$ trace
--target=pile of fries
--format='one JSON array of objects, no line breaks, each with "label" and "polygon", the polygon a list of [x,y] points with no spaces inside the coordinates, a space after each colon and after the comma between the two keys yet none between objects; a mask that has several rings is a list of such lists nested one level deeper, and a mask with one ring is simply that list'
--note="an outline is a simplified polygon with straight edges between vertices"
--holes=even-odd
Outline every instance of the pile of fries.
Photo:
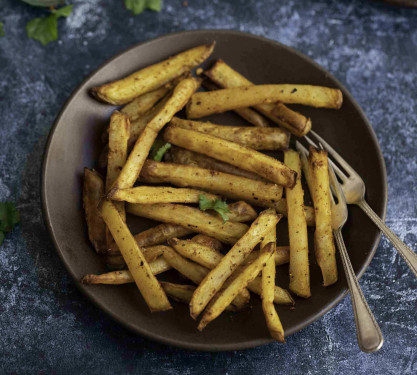
[{"label": "pile of fries", "polygon": [[[172,308],[169,298],[190,305],[190,316],[195,319],[202,315],[198,325],[200,331],[225,310],[236,311],[247,306],[251,297],[250,292],[260,295],[266,322],[272,337],[284,343],[284,330],[274,304],[293,306],[294,302],[290,292],[275,285],[276,266],[289,262],[289,290],[298,297],[311,297],[307,226],[315,226],[314,240],[317,262],[322,272],[324,286],[332,285],[338,280],[331,221],[331,207],[326,152],[311,148],[308,162],[301,160],[297,152],[289,148],[291,134],[302,138],[311,128],[311,120],[289,108],[285,104],[299,104],[322,108],[339,109],[342,103],[342,95],[339,89],[306,85],[283,84],[255,85],[219,59],[205,74],[205,81],[190,72],[208,58],[214,49],[214,44],[196,47],[136,72],[126,78],[92,89],[93,95],[106,103],[124,106],[112,114],[108,128],[103,137],[106,143],[99,164],[107,169],[105,180],[97,171],[85,168],[83,198],[89,238],[96,251],[114,271],[99,275],[86,275],[82,281],[87,284],[115,284],[135,283],[151,311],[164,311]],[[234,111],[253,126],[226,126],[191,120],[230,110]],[[152,219],[162,223],[134,236],[126,224],[126,213]],[[285,216],[288,222],[289,246],[276,247],[276,225]],[[156,277],[172,268],[191,282],[185,285],[161,281]],[[306,178],[315,208],[304,205],[304,193],[301,181],[302,172]],[[284,163],[262,152],[263,150],[284,152]],[[187,119],[174,116],[184,108]],[[196,92],[202,84],[208,91]],[[227,204],[225,198],[235,202]],[[252,206],[263,209],[257,212]]]}]

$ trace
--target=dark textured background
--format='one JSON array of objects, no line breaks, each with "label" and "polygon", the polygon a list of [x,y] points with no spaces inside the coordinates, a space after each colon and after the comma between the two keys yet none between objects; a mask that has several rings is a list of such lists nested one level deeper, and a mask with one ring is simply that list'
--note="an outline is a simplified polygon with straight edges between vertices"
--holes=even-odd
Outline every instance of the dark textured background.
[{"label": "dark textured background", "polygon": [[0,21],[5,23],[6,37],[0,39],[0,200],[16,200],[22,216],[21,224],[9,235],[0,249],[0,373],[35,374],[39,373],[76,374],[138,373],[149,374],[368,374],[417,374],[417,282],[388,242],[383,238],[376,255],[360,283],[385,336],[385,346],[375,355],[362,354],[357,347],[350,298],[346,299],[321,319],[302,331],[288,338],[286,345],[272,344],[241,352],[201,353],[167,347],[140,337],[119,326],[84,298],[75,287],[56,254],[42,220],[40,205],[40,171],[42,154],[50,127],[62,104],[83,78],[109,58],[138,42],[175,31],[205,28],[225,28],[245,31],[271,38],[293,47],[311,57],[335,75],[351,92],[365,111],[377,134],[387,165],[389,192],[387,223],[410,247],[417,248],[416,128],[417,108],[417,11],[397,8],[370,1],[316,1],[238,0],[220,1],[190,0],[187,8],[178,0],[166,0],[161,13],[146,12],[134,18],[124,8],[121,1],[75,1],[73,15],[59,21],[60,40],[45,47],[26,37],[24,29],[27,21],[44,13],[14,0],[0,0]]}]

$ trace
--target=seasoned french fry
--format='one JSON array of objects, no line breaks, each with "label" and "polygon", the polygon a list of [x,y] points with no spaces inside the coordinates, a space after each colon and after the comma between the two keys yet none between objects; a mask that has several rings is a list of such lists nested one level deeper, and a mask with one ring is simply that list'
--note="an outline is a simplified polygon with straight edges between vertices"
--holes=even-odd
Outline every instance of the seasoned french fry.
[{"label": "seasoned french fry", "polygon": [[149,263],[155,260],[160,257],[163,253],[166,246],[162,245],[157,245],[153,246],[141,248],[143,249],[143,254],[148,263]]},{"label": "seasoned french fry", "polygon": [[254,180],[267,181],[258,175],[217,160],[202,154],[198,153],[178,147],[172,145],[170,152],[172,159],[173,163],[195,166],[200,167],[205,169],[214,170],[225,173],[239,176]]},{"label": "seasoned french fry", "polygon": [[233,244],[239,240],[248,229],[247,225],[241,223],[228,221],[224,224],[222,219],[201,211],[197,208],[174,204],[157,204],[151,205],[131,204],[127,204],[127,212],[140,216],[163,222],[177,224],[188,228],[194,232],[201,233],[216,238],[225,243]]},{"label": "seasoned french fry", "polygon": [[267,127],[261,128],[229,126],[218,125],[207,122],[194,121],[181,119],[175,116],[170,123],[171,125],[180,127],[180,128],[192,130],[222,138],[256,150],[283,150],[288,148],[290,138],[288,132],[276,127]]},{"label": "seasoned french fry", "polygon": [[209,269],[213,269],[219,263],[223,256],[220,252],[208,246],[203,245],[195,242],[191,240],[181,240],[177,238],[173,238],[168,240],[168,244],[172,247],[181,255]]},{"label": "seasoned french fry", "polygon": [[[198,234],[192,238],[192,241],[198,244],[200,244],[211,248],[215,250],[219,251],[223,249],[223,244],[218,240],[212,237],[207,236],[202,234]],[[229,204],[229,208],[230,210],[230,206]]]},{"label": "seasoned french fry", "polygon": [[194,232],[177,224],[165,223],[161,224],[135,235],[134,237],[137,243],[140,247],[157,245],[165,243],[169,238],[176,237],[183,237]]},{"label": "seasoned french fry", "polygon": [[156,89],[195,67],[204,61],[212,52],[214,48],[214,43],[210,45],[202,45],[185,51],[159,63],[149,66],[134,73],[120,80],[109,83],[92,89],[93,94],[100,99],[108,103],[115,105],[125,104],[130,102],[135,98],[148,92]]},{"label": "seasoned french fry", "polygon": [[[240,222],[253,221],[257,216],[257,212],[247,203],[243,201],[240,201],[229,204],[228,207],[230,212],[228,214],[230,222],[231,221]],[[221,216],[216,213],[215,216]]]},{"label": "seasoned french fry", "polygon": [[112,200],[119,201],[123,201],[131,203],[149,204],[162,203],[199,203],[199,196],[203,194],[209,199],[214,200],[219,198],[218,196],[199,190],[183,188],[140,186],[139,186],[133,188],[118,190],[113,190],[109,197]]},{"label": "seasoned french fry", "polygon": [[143,165],[156,138],[158,133],[173,116],[177,112],[184,106],[198,86],[198,81],[193,78],[188,78],[181,81],[175,88],[172,95],[163,108],[146,126],[137,140],[133,149],[128,157],[127,161],[113,185],[112,189],[124,189],[132,187],[139,175]]},{"label": "seasoned french fry", "polygon": [[116,208],[110,201],[104,200],[100,203],[98,209],[117,244],[130,271],[135,281],[137,286],[145,300],[151,311],[163,311],[172,308],[165,293],[161,287],[158,281],[153,274],[151,269],[135,239],[131,234],[126,224]]},{"label": "seasoned french fry", "polygon": [[289,271],[290,279],[289,288],[292,292],[301,297],[307,298],[311,296],[310,287],[310,275],[308,253],[308,242],[306,216],[304,209],[304,194],[301,182],[301,164],[299,154],[293,150],[286,150],[284,156],[284,161],[287,166],[297,172],[297,180],[296,184],[292,189],[286,188],[286,197],[288,213],[288,222],[290,249],[290,262]]},{"label": "seasoned french fry", "polygon": [[[290,251],[289,246],[276,246],[276,250],[274,254],[274,258],[276,266],[289,263],[290,255]],[[244,261],[242,264],[245,264],[251,262],[256,259],[259,255],[259,251],[254,249]]]},{"label": "seasoned french fry", "polygon": [[207,275],[196,290],[190,303],[190,314],[195,319],[203,310],[216,293],[221,289],[225,281],[250,253],[253,249],[262,239],[269,230],[278,222],[280,218],[273,209],[269,209],[262,212],[252,224],[250,228],[221,260],[219,264]]},{"label": "seasoned french fry", "polygon": [[[254,262],[247,265],[242,270],[225,289],[217,295],[205,312],[198,326],[199,331],[204,329],[207,324],[219,316],[232,301],[235,295],[236,295],[247,286],[249,282],[256,278],[256,277],[262,269],[264,265],[272,255],[275,248],[275,242],[263,247],[258,258]],[[197,288],[193,295],[190,305],[192,306],[194,297],[196,294],[199,288]]]},{"label": "seasoned french fry", "polygon": [[274,85],[257,85],[224,89],[213,91],[195,93],[187,105],[187,118],[192,119],[199,118],[216,113],[220,113],[238,108],[255,106],[260,104],[281,102],[291,104],[300,104],[320,108],[326,108],[339,109],[342,104],[342,94],[340,90],[326,87],[307,85],[280,84]]},{"label": "seasoned french fry", "polygon": [[[275,286],[274,291],[274,303],[276,304],[293,306],[295,303],[291,296],[291,294],[285,289]],[[262,280],[261,276],[258,276],[248,284],[247,287],[249,290],[261,296],[262,292]]]},{"label": "seasoned french fry", "polygon": [[170,183],[177,186],[198,188],[222,195],[228,198],[235,199],[240,199],[258,206],[268,207],[272,206],[281,199],[283,191],[282,186],[271,183],[247,179],[247,178],[215,171],[192,166],[168,163],[164,163],[147,160],[145,163],[140,176],[140,180],[144,182],[155,183]]},{"label": "seasoned french fry", "polygon": [[84,167],[83,192],[83,203],[87,225],[89,239],[97,253],[101,253],[105,252],[106,246],[106,226],[97,209],[97,205],[104,194],[104,185],[103,180],[99,174],[95,171]]},{"label": "seasoned french fry", "polygon": [[[282,103],[275,103],[273,104],[260,104],[254,107],[277,124],[285,128],[295,135],[300,137],[308,133],[311,128],[311,120],[299,113],[288,108]],[[204,72],[211,80],[217,83],[220,87],[225,88],[251,86],[254,84],[229,66],[222,60],[218,60],[208,71]]]},{"label": "seasoned french fry", "polygon": [[329,181],[327,152],[324,150],[318,150],[310,146],[309,163],[313,186],[313,199],[314,203],[316,227],[314,236],[315,252],[316,258],[322,272],[323,278],[323,285],[328,286],[333,284],[337,281],[338,277],[332,226],[331,203]]},{"label": "seasoned french fry", "polygon": [[[269,126],[269,122],[261,115],[255,111],[249,108],[238,108],[233,111],[251,124],[257,127],[267,127]],[[203,80],[202,84],[206,89],[211,90],[218,90],[219,88],[217,85],[210,81],[206,79],[207,80]]]},{"label": "seasoned french fry", "polygon": [[[284,331],[280,320],[274,305],[275,279],[275,275],[276,273],[274,256],[271,256],[265,263],[262,269],[262,292],[261,296],[262,300],[262,306],[267,325],[271,336],[276,340],[280,342],[285,342],[284,335]],[[267,234],[262,242],[262,248],[261,253],[266,246],[273,246],[275,251],[276,245],[276,228],[274,227]]]},{"label": "seasoned french fry", "polygon": [[[304,206],[304,210],[307,224],[309,226],[314,226],[315,224],[315,219],[314,208],[310,206]],[[275,208],[277,212],[287,217],[288,215],[287,205],[286,200],[284,197],[277,202],[275,203],[274,208]]]},{"label": "seasoned french fry", "polygon": [[295,185],[296,173],[279,161],[271,157],[257,151],[223,139],[206,134],[173,126],[169,126],[164,133],[164,139],[168,142],[196,152],[198,152],[257,174],[275,183],[287,187],[291,187]]},{"label": "seasoned french fry", "polygon": [[139,118],[147,112],[161,99],[169,92],[172,87],[168,84],[166,85],[137,97],[123,107],[120,111],[128,116],[131,122]]}]

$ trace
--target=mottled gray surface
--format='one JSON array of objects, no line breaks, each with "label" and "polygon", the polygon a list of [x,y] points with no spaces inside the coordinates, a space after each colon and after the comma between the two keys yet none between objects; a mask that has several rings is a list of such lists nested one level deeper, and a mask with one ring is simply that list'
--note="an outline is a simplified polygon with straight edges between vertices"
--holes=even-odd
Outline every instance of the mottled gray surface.
[{"label": "mottled gray surface", "polygon": [[388,242],[384,238],[361,284],[385,336],[385,345],[378,354],[367,355],[360,352],[356,344],[350,299],[346,299],[321,319],[288,339],[286,345],[272,344],[246,351],[219,353],[202,353],[182,350],[158,344],[133,334],[112,321],[79,293],[57,256],[42,220],[40,205],[40,173],[42,153],[51,124],[65,100],[84,77],[110,57],[135,43],[174,31],[204,28],[225,28],[245,31],[268,37],[294,47],[312,58],[329,70],[348,88],[364,109],[378,136],[387,166],[389,191],[387,222],[411,247],[417,248],[416,131],[417,105],[417,12],[383,5],[370,1],[289,1],[267,0],[214,1],[192,0],[183,8],[181,0],[166,0],[162,13],[147,12],[137,17],[130,16],[119,1],[75,1],[73,16],[59,22],[60,40],[46,47],[26,38],[24,28],[27,21],[43,12],[12,0],[1,0],[0,18],[5,24],[6,37],[0,40],[0,200],[17,200],[23,221],[7,238],[0,251],[0,373],[34,374],[39,373],[79,374],[114,373],[171,374],[353,374],[417,374],[416,281]]}]

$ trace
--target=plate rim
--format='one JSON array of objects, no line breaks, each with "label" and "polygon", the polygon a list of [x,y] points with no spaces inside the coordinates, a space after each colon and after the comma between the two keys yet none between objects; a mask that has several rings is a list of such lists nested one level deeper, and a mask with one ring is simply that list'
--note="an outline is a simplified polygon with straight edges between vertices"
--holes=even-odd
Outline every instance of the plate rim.
[{"label": "plate rim", "polygon": [[[385,222],[387,209],[388,193],[387,171],[384,158],[375,132],[365,113],[354,98],[342,83],[330,72],[309,57],[294,48],[263,36],[234,30],[222,29],[200,29],[175,32],[166,34],[137,43],[111,57],[101,64],[82,80],[80,84],[76,86],[68,98],[63,104],[49,131],[42,158],[41,176],[41,201],[42,215],[50,237],[58,254],[66,269],[73,279],[78,290],[105,313],[124,327],[147,338],[163,344],[191,350],[204,351],[223,351],[247,349],[274,342],[271,338],[249,340],[238,344],[219,344],[215,345],[198,343],[192,343],[159,335],[148,331],[123,320],[111,311],[84,286],[78,279],[67,262],[55,236],[53,226],[49,214],[49,210],[46,193],[47,166],[50,147],[56,130],[63,115],[74,98],[85,85],[103,68],[123,55],[137,48],[168,37],[174,37],[179,35],[216,33],[243,36],[256,39],[260,41],[269,43],[289,51],[327,75],[337,83],[359,113],[363,118],[366,125],[370,131],[371,137],[377,146],[377,157],[382,167],[383,187],[383,209],[382,218]],[[320,318],[341,302],[349,292],[347,288],[341,295],[325,306],[315,315],[309,319],[299,323],[285,335],[288,336],[298,332]],[[359,280],[368,267],[374,256],[381,238],[381,232],[379,232],[374,244],[357,274]]]}]

